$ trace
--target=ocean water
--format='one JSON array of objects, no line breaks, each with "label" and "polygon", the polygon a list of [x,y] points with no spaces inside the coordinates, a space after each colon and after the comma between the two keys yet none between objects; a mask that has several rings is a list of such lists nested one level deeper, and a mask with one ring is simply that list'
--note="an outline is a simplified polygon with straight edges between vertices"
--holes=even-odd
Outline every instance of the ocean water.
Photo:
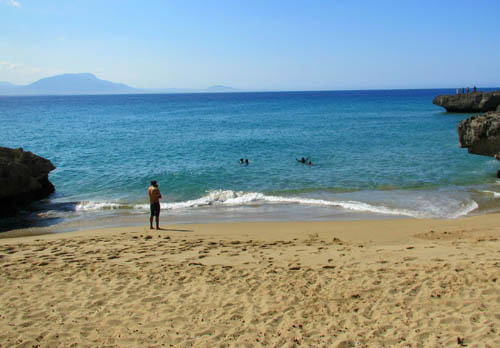
[{"label": "ocean water", "polygon": [[[500,163],[491,158],[471,155],[458,147],[457,123],[471,115],[445,113],[443,109],[432,104],[432,99],[439,94],[453,94],[454,90],[382,90],[376,91],[290,92],[207,94],[0,97],[0,146],[21,147],[51,160],[57,168],[50,176],[57,192],[30,212],[33,219],[62,222],[95,219],[147,219],[149,208],[147,188],[152,179],[158,180],[163,197],[162,204],[164,222],[187,222],[253,220],[302,220],[383,218],[390,217],[451,218],[500,210],[500,187],[495,176]],[[295,160],[306,156],[314,163],[310,167]],[[240,165],[239,158],[249,159],[249,165]]]}]

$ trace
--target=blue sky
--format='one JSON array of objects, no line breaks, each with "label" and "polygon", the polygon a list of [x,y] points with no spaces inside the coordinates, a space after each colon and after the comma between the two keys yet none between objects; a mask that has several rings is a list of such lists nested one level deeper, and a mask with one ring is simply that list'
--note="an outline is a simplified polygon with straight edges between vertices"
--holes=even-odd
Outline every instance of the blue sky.
[{"label": "blue sky", "polygon": [[498,23],[500,0],[415,1],[411,0],[387,1],[335,1],[283,1],[151,0],[147,1],[39,0],[0,0],[0,80],[20,84],[30,83],[40,78],[62,73],[91,72],[103,79],[145,88],[202,88],[220,84],[248,90],[301,90],[462,87],[475,85],[485,87],[500,86],[500,27]]}]

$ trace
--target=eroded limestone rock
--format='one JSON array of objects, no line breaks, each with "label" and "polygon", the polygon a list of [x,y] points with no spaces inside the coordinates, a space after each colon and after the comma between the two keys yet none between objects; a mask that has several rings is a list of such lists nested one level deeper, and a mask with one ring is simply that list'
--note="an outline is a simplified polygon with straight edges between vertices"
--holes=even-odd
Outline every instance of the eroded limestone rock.
[{"label": "eroded limestone rock", "polygon": [[443,107],[449,112],[467,113],[478,112],[485,112],[494,111],[500,108],[500,91],[496,91],[492,92],[475,92],[467,94],[441,95],[433,99],[433,104]]},{"label": "eroded limestone rock", "polygon": [[469,153],[486,156],[495,156],[496,154],[500,154],[500,112],[490,112],[485,114],[473,116],[465,120],[459,122],[457,129],[459,138],[459,147],[463,148],[467,148]]},{"label": "eroded limestone rock", "polygon": [[48,180],[48,173],[56,168],[51,161],[26,151],[21,148],[15,149],[0,147],[0,217],[4,217],[13,215],[21,208],[26,206],[35,201],[46,197],[55,191],[53,184]]}]

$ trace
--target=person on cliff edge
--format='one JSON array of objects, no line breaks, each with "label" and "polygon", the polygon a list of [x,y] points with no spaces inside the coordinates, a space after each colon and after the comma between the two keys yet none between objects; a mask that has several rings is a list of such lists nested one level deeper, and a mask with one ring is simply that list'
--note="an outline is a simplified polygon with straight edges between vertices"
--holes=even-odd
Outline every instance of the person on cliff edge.
[{"label": "person on cliff edge", "polygon": [[152,180],[151,183],[150,188],[149,186],[148,191],[150,202],[150,209],[151,213],[150,220],[150,229],[153,229],[153,218],[155,218],[156,222],[156,229],[158,230],[160,229],[159,224],[160,208],[160,204],[159,200],[163,197],[162,196],[158,187],[156,180]]}]

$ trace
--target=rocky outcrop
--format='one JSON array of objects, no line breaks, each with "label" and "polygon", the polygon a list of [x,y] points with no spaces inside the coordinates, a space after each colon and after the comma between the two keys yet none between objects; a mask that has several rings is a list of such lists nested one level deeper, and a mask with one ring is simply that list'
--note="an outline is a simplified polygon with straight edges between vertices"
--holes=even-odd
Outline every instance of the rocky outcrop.
[{"label": "rocky outcrop", "polygon": [[463,148],[467,148],[469,153],[486,156],[495,156],[496,154],[500,154],[500,112],[491,112],[485,114],[473,116],[460,122],[458,126],[459,147]]},{"label": "rocky outcrop", "polygon": [[469,113],[476,112],[500,111],[500,91],[496,91],[494,92],[475,92],[467,94],[441,95],[434,98],[433,103],[434,104],[445,108],[447,112]]},{"label": "rocky outcrop", "polygon": [[32,153],[24,151],[22,148],[14,149],[0,147],[0,217],[4,217],[13,215],[21,208],[26,206],[35,201],[46,197],[56,190],[53,185],[48,179],[49,172],[55,169],[54,165],[48,160]]}]

